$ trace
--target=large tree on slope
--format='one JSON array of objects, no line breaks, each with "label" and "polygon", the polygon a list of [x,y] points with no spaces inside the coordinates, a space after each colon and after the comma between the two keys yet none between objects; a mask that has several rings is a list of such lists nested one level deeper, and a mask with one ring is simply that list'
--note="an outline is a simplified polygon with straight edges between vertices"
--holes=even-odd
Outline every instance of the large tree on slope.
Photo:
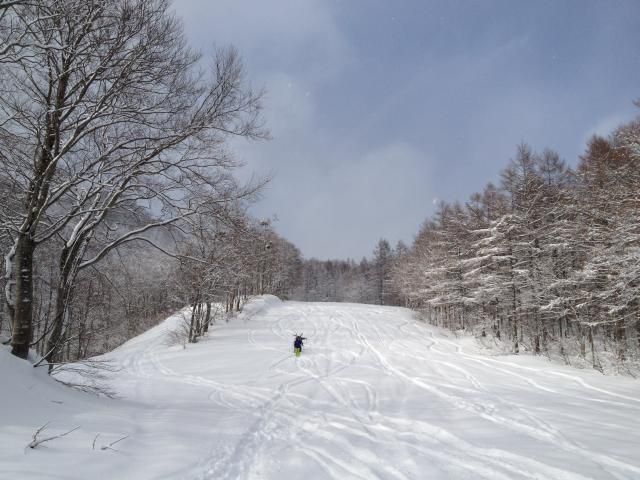
[{"label": "large tree on slope", "polygon": [[[12,315],[12,352],[26,358],[31,340],[34,252],[39,245],[60,234],[65,240],[60,257],[60,291],[63,297],[70,277],[81,262],[87,243],[101,225],[111,238],[95,261],[119,244],[153,227],[173,223],[198,212],[217,199],[231,196],[222,170],[234,167],[221,148],[227,135],[257,137],[263,135],[258,121],[259,97],[243,87],[242,68],[236,53],[232,49],[219,54],[210,73],[200,71],[200,58],[184,41],[181,24],[169,13],[167,0],[117,0],[110,2],[91,0],[41,0],[32,2],[20,2],[4,10],[3,26],[10,24],[19,27],[1,30],[6,44],[15,46],[2,51],[3,68],[0,73],[0,176],[20,201],[0,209],[1,226],[14,242],[6,258],[7,299]],[[133,211],[143,207],[157,215],[134,231],[124,231],[104,222],[116,207]]]}]

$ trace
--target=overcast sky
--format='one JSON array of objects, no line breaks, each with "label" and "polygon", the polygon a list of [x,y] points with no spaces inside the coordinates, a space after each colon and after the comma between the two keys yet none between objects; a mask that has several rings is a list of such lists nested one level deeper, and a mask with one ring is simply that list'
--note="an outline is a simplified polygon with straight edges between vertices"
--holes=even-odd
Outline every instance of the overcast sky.
[{"label": "overcast sky", "polygon": [[276,229],[300,248],[304,256],[325,259],[369,256],[379,238],[410,243],[438,199],[463,201],[499,175],[522,140],[538,150],[548,147],[557,150],[566,161],[573,165],[592,133],[606,133],[640,113],[632,101],[640,96],[640,0],[467,0],[174,0],[174,8],[184,21],[191,42],[206,54],[215,46],[235,45],[242,55],[253,87],[266,89],[265,118],[273,139],[267,142],[235,144],[234,150],[252,172],[275,175],[253,212],[262,219],[277,216]]}]

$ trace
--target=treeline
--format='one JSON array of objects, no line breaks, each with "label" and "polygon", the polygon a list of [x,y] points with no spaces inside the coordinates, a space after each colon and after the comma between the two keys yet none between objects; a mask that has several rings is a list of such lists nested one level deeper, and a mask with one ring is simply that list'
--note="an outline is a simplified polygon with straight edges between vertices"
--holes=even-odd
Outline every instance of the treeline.
[{"label": "treeline", "polygon": [[[237,214],[233,220],[208,222],[207,228],[200,228],[198,234],[186,236],[180,232],[163,231],[155,233],[153,240],[162,250],[152,247],[145,242],[133,242],[115,249],[93,268],[80,269],[65,299],[65,316],[56,340],[55,364],[88,358],[109,351],[153,326],[170,314],[186,306],[194,307],[186,319],[186,328],[180,341],[193,342],[206,333],[210,322],[219,321],[222,315],[238,311],[251,295],[269,293],[288,299],[300,283],[302,259],[297,248],[277,234],[268,223]],[[58,297],[55,287],[59,274],[55,254],[57,245],[49,242],[40,249],[34,262],[33,328],[30,346],[39,355],[46,356],[51,344]],[[5,302],[0,302],[0,333],[9,339],[11,332],[11,319]],[[97,249],[90,248],[88,254]]]},{"label": "treeline", "polygon": [[395,262],[390,281],[406,305],[421,311],[431,323],[454,330],[465,329],[510,345],[511,351],[563,356],[568,362],[573,357],[580,358],[601,370],[605,358],[620,365],[631,359],[638,360],[640,340],[640,121],[634,121],[619,128],[608,137],[593,136],[575,169],[569,168],[554,151],[535,152],[527,145],[520,145],[515,157],[501,173],[500,186],[488,184],[482,192],[473,194],[466,203],[441,204],[436,214],[425,222],[410,249]]},{"label": "treeline", "polygon": [[394,263],[409,250],[401,241],[393,250],[387,240],[381,239],[376,246],[371,259],[363,258],[358,264],[353,260],[329,260],[321,261],[316,259],[304,260],[302,267],[301,279],[298,287],[294,290],[293,299],[305,301],[342,302],[395,305],[400,302],[400,298],[391,281],[391,274]]},{"label": "treeline", "polygon": [[201,217],[198,230],[186,240],[173,277],[174,293],[181,303],[192,307],[184,323],[181,342],[196,342],[199,337],[206,334],[217,313],[227,314],[239,311],[246,300],[252,295],[272,294],[284,298],[289,298],[300,282],[303,261],[297,248],[275,232],[268,221],[257,222],[249,217],[236,217],[232,223],[218,220],[212,221],[210,217]]}]

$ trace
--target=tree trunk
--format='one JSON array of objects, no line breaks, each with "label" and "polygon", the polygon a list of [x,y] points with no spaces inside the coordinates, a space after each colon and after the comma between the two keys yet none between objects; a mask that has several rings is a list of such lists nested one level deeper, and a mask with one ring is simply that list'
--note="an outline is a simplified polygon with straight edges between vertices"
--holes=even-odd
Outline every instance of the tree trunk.
[{"label": "tree trunk", "polygon": [[592,357],[592,364],[593,368],[597,368],[596,356],[595,352],[593,334],[593,328],[589,325],[588,337],[591,349]]},{"label": "tree trunk", "polygon": [[211,304],[210,302],[206,302],[206,314],[203,327],[203,334],[209,333],[208,332],[208,330],[211,318]]},{"label": "tree trunk", "polygon": [[91,300],[93,296],[93,282],[91,279],[88,283],[85,299],[84,311],[78,323],[77,346],[77,352],[74,360],[78,360],[82,358],[82,345],[86,342],[86,338],[90,331],[87,327],[87,321],[90,315],[91,305]]},{"label": "tree trunk", "polygon": [[202,309],[203,311],[202,303],[199,303],[197,306],[195,321],[194,332],[194,342],[198,340],[197,339],[202,333]]},{"label": "tree trunk", "polygon": [[189,326],[188,339],[188,343],[192,343],[194,324],[194,322],[195,310],[198,304],[194,302],[192,306],[192,313]]},{"label": "tree trunk", "polygon": [[616,322],[614,329],[614,335],[616,340],[617,352],[618,360],[622,362],[626,361],[626,337],[625,326],[624,321],[620,320]]},{"label": "tree trunk", "polygon": [[53,328],[48,340],[47,345],[45,358],[49,365],[49,372],[51,372],[54,363],[60,361],[62,350],[62,336],[64,323],[64,319],[66,311],[66,299],[68,295],[68,291],[66,283],[59,283],[56,292],[56,301],[55,314],[53,320]]},{"label": "tree trunk", "polygon": [[515,284],[512,280],[512,310],[513,346],[514,353],[519,353],[518,332],[518,328],[517,321],[518,317],[517,312],[517,297]]},{"label": "tree trunk", "polygon": [[[50,328],[51,312],[51,308],[53,297],[54,289],[50,287],[49,292],[48,301],[46,309],[45,318],[42,337],[38,348],[40,355],[45,355],[47,351],[46,348],[47,346],[46,335]],[[53,278],[53,273],[50,273],[49,279]]]},{"label": "tree trunk", "polygon": [[33,291],[33,259],[35,244],[28,233],[21,233],[18,239],[14,262],[15,274],[16,281],[15,288],[15,308],[13,322],[11,347],[12,345],[12,353],[20,358],[27,359],[32,333],[32,313]]},{"label": "tree trunk", "polygon": [[565,331],[564,333],[563,327],[565,320],[565,316],[563,315],[564,316],[560,317],[558,325],[559,329],[560,354],[564,357],[565,356],[564,341]]},{"label": "tree trunk", "polygon": [[[51,364],[59,361],[62,350],[63,339],[62,338],[67,309],[70,303],[73,291],[73,287],[78,271],[78,262],[83,256],[87,246],[88,240],[86,235],[81,234],[72,244],[70,248],[65,246],[60,254],[58,279],[56,290],[56,305],[55,314],[53,320],[53,329],[47,344],[46,355],[47,362]],[[49,370],[50,372],[53,365],[50,365]]]},{"label": "tree trunk", "polygon": [[541,354],[541,332],[543,328],[541,324],[540,313],[536,310],[534,313],[535,330],[534,339],[534,348],[535,354]]},{"label": "tree trunk", "polygon": [[17,240],[5,256],[5,292],[4,290],[5,303],[7,310],[9,322],[9,330],[13,332],[13,320],[15,316],[15,282],[14,278],[15,276],[13,272],[15,268],[15,256],[17,245]]}]

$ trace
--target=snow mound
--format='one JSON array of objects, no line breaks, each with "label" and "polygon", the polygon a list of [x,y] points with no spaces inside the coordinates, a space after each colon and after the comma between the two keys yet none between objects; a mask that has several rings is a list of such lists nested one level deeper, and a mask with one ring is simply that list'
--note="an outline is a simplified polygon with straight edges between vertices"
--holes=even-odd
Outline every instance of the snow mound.
[{"label": "snow mound", "polygon": [[[109,478],[103,473],[119,465],[101,451],[104,441],[110,442],[132,431],[132,424],[115,415],[112,408],[120,402],[90,395],[65,386],[48,376],[46,367],[33,368],[31,362],[15,358],[7,347],[0,347],[0,377],[3,381],[0,396],[0,478],[40,479],[53,478],[86,479],[89,472],[94,478]],[[74,429],[72,433],[41,444],[34,449],[28,447],[38,429],[43,429],[36,439],[40,440],[61,435]],[[95,450],[92,446],[97,434],[101,434]],[[84,465],[77,470],[75,465]]]},{"label": "snow mound", "polygon": [[120,346],[113,350],[113,352],[118,352],[135,351],[145,347],[145,345],[154,344],[160,341],[166,340],[167,336],[178,327],[178,326],[191,311],[191,307],[187,307],[175,313],[162,322],[143,333],[129,340]]},{"label": "snow mound", "polygon": [[252,297],[242,308],[241,316],[248,318],[252,318],[257,315],[263,313],[272,308],[280,307],[283,303],[281,299],[273,295],[262,295],[260,296]]},{"label": "snow mound", "polygon": [[0,378],[3,386],[1,396],[2,411],[7,412],[37,410],[48,405],[53,400],[59,399],[68,395],[67,389],[49,377],[46,371],[46,367],[34,368],[30,362],[18,358],[12,355],[8,346],[0,346]]}]

